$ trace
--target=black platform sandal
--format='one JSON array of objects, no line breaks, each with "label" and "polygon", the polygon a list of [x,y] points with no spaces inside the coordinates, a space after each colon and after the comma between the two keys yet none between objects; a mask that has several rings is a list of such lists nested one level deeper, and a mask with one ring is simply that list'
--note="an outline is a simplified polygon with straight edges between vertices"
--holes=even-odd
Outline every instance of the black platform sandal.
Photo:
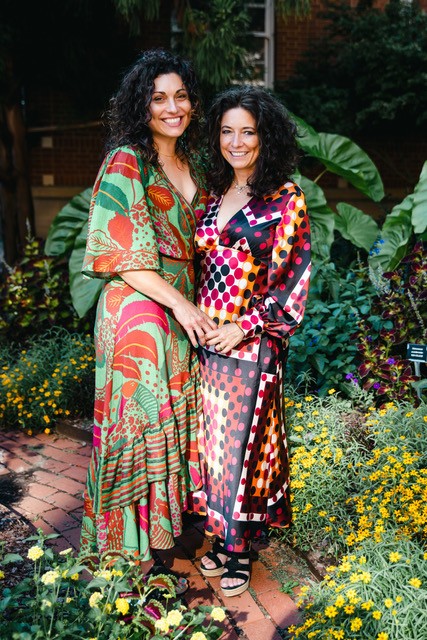
[{"label": "black platform sandal", "polygon": [[[247,590],[250,582],[250,563],[246,564],[241,563],[241,560],[248,559],[250,558],[250,551],[238,553],[229,551],[228,554],[229,557],[224,566],[224,571],[221,577],[232,579],[234,578],[245,581],[241,584],[234,586],[224,587],[220,585],[222,593],[225,597],[237,596]],[[243,571],[248,572],[249,574],[243,573]]]},{"label": "black platform sandal", "polygon": [[[184,594],[189,588],[189,584],[187,579],[182,577],[174,571],[164,566],[164,565],[157,557],[155,563],[147,573],[144,578],[144,582],[147,582],[148,578],[152,576],[163,575],[170,576],[176,578],[177,582],[175,588],[176,596],[180,596]],[[165,596],[160,591],[156,590],[157,591],[152,593],[157,596],[157,599],[160,599]]]},{"label": "black platform sandal", "polygon": [[222,575],[226,563],[222,564],[218,557],[218,553],[224,555],[228,557],[229,553],[222,545],[219,539],[217,538],[214,543],[211,550],[210,550],[205,553],[205,557],[212,561],[215,565],[215,568],[210,569],[204,566],[201,561],[200,570],[203,575],[207,577],[213,577]]}]

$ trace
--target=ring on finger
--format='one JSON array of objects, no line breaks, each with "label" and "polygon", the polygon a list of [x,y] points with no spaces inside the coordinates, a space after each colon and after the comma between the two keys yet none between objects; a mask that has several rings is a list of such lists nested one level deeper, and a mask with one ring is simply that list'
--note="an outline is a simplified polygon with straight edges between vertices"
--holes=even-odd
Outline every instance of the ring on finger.
[{"label": "ring on finger", "polygon": [[223,347],[221,345],[217,345],[217,350],[220,351],[221,351]]}]

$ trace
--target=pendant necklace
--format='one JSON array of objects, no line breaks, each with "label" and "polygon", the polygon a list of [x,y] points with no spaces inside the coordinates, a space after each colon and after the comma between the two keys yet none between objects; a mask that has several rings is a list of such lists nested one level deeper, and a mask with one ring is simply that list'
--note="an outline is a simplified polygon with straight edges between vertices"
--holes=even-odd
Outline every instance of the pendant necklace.
[{"label": "pendant necklace", "polygon": [[234,185],[238,192],[238,194],[241,194],[245,189],[249,187],[249,186],[247,183],[243,185],[238,185],[234,179],[233,180]]}]

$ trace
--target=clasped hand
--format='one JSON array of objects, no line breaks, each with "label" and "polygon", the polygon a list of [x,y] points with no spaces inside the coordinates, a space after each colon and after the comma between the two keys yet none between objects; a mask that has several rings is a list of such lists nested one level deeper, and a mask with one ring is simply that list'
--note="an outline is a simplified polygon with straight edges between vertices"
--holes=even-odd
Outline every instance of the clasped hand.
[{"label": "clasped hand", "polygon": [[205,337],[207,346],[214,346],[219,353],[225,354],[229,352],[241,342],[245,338],[244,333],[240,327],[235,323],[228,323],[220,326],[216,326],[214,330],[206,333]]},{"label": "clasped hand", "polygon": [[172,307],[172,310],[176,319],[186,331],[193,346],[197,348],[198,342],[203,346],[206,344],[206,335],[216,328],[216,323],[191,302],[183,298],[179,303]]}]

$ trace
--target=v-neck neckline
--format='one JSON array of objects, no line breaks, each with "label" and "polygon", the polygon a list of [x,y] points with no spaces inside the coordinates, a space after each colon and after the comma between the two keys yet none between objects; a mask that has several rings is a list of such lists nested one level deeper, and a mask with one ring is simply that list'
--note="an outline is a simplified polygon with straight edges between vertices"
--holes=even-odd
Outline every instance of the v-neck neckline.
[{"label": "v-neck neckline", "polygon": [[251,196],[247,203],[246,203],[241,207],[236,212],[232,214],[225,224],[221,231],[218,226],[218,214],[223,201],[224,194],[220,197],[215,215],[215,224],[218,236],[221,236],[229,224],[231,223],[232,219],[236,217],[239,213],[243,211],[243,208],[248,206],[250,202],[254,199],[255,196]]},{"label": "v-neck neckline", "polygon": [[200,186],[195,178],[196,178],[192,163],[188,161],[190,176],[193,182],[196,187],[196,190],[191,203],[188,201],[182,193],[174,184],[169,178],[163,168],[159,163],[158,167],[161,174],[165,180],[180,199],[189,207],[194,210],[196,202],[200,192]]}]

